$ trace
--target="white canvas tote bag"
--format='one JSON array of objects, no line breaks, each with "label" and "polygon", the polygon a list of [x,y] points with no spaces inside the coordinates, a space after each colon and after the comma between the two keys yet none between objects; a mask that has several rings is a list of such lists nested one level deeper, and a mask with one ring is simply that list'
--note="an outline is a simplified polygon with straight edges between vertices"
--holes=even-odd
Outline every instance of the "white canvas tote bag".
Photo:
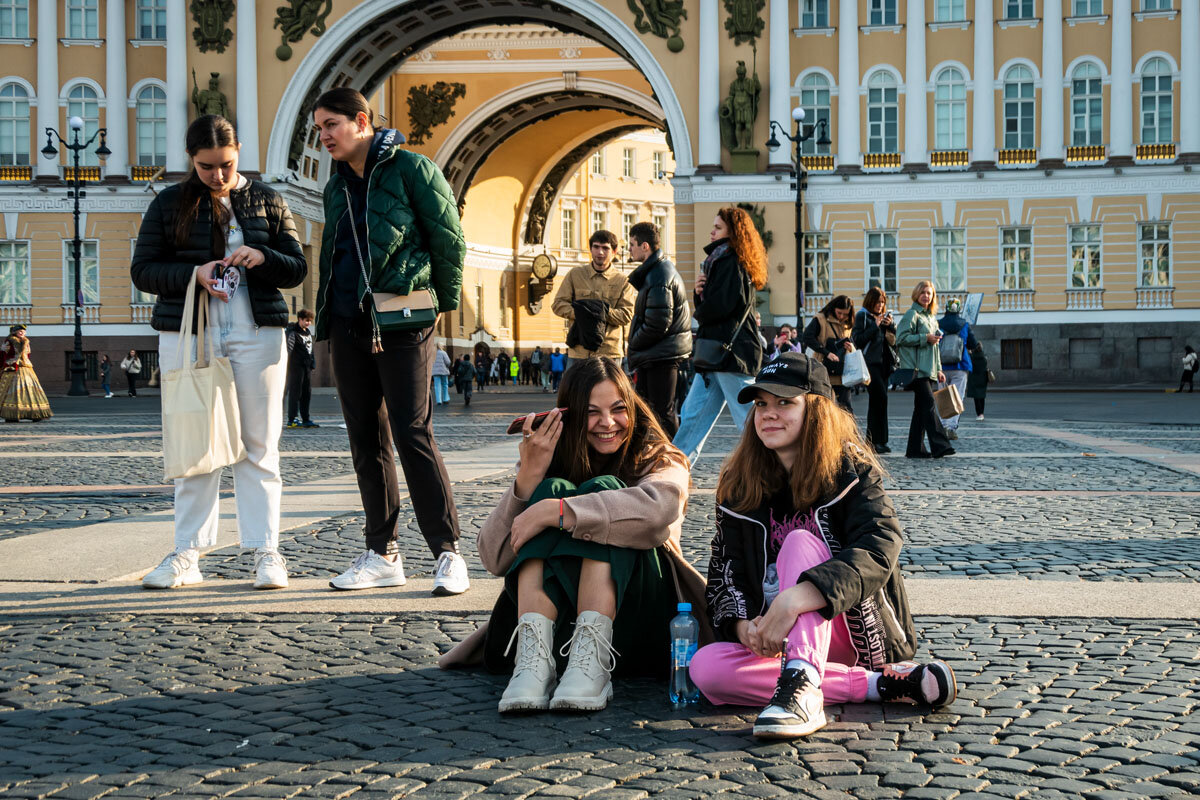
[{"label": "white canvas tote bag", "polygon": [[[239,411],[231,362],[227,357],[215,358],[210,333],[206,330],[208,297],[196,304],[197,285],[194,279],[188,285],[175,362],[181,366],[162,375],[161,388],[164,463],[166,480],[206,474],[245,459],[246,451],[241,438]],[[192,333],[193,315],[198,304],[196,334]]]}]

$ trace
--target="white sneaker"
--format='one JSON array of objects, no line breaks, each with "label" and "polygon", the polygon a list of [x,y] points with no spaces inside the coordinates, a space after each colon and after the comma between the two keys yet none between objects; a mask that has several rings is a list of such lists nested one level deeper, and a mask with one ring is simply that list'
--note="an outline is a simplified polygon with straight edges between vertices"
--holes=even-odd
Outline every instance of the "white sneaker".
[{"label": "white sneaker", "polygon": [[438,558],[432,594],[436,596],[446,596],[462,594],[469,590],[470,586],[465,560],[457,553],[445,551]]},{"label": "white sneaker", "polygon": [[985,418],[983,414],[979,414],[976,419],[978,420],[976,421],[984,421]]},{"label": "white sneaker", "polygon": [[615,667],[617,653],[611,644],[613,620],[599,612],[585,611],[580,614],[575,623],[575,630],[571,640],[563,649],[564,655],[569,647],[569,660],[550,705],[551,710],[573,710],[592,711],[604,709],[613,695],[610,673]]},{"label": "white sneaker", "polygon": [[203,577],[198,568],[199,553],[196,549],[171,552],[157,567],[145,575],[142,580],[143,589],[166,589],[202,583]]},{"label": "white sneaker", "polygon": [[342,590],[356,590],[370,588],[400,586],[406,583],[401,557],[397,554],[395,562],[386,559],[369,549],[358,556],[348,570],[329,581],[331,588]]},{"label": "white sneaker", "polygon": [[541,614],[531,612],[521,615],[505,652],[506,656],[516,642],[517,648],[513,674],[498,704],[499,713],[545,710],[549,707],[551,695],[556,684],[556,664],[552,653],[553,635],[553,621]]},{"label": "white sneaker", "polygon": [[110,392],[105,395],[105,399],[109,399],[113,397],[114,395]]},{"label": "white sneaker", "polygon": [[279,589],[288,587],[288,577],[286,567],[286,561],[277,550],[261,548],[256,551],[255,565],[256,571],[256,579],[253,585],[253,589]]},{"label": "white sneaker", "polygon": [[774,693],[769,703],[758,716],[753,727],[753,735],[758,738],[771,739],[789,739],[803,737],[823,728],[827,724],[822,691],[812,683],[806,670],[785,667],[781,673]]}]

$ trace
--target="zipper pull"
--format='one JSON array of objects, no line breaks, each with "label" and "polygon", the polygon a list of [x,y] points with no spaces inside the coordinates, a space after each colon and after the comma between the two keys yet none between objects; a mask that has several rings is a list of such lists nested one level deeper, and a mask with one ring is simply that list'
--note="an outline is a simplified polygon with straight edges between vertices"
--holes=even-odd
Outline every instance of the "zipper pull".
[{"label": "zipper pull", "polygon": [[381,339],[379,328],[373,328],[372,347],[372,354],[378,354],[384,351]]}]

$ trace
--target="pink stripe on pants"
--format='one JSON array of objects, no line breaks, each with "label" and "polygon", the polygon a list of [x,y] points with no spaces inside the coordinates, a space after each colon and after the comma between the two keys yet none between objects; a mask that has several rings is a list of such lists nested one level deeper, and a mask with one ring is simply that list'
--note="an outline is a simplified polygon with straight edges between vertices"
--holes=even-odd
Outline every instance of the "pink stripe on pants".
[{"label": "pink stripe on pants", "polygon": [[[842,615],[828,621],[814,611],[801,614],[788,635],[788,657],[802,659],[814,665],[822,675],[822,688],[826,701],[831,703],[864,702],[867,697],[869,670],[852,664],[857,659]],[[692,658],[690,672],[693,681],[709,701],[716,705],[727,704],[761,706],[771,700],[780,672],[780,659],[757,656],[742,644],[735,642],[719,642],[702,647]],[[777,561],[781,590],[796,585],[803,571],[830,559],[830,553],[825,543],[809,531],[800,529],[790,533],[784,542]]]}]

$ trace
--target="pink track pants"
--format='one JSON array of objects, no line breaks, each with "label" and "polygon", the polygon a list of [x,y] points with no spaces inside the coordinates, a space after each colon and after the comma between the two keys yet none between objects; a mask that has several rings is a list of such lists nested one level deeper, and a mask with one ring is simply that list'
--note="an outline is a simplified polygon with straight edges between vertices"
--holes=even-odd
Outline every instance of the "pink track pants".
[{"label": "pink track pants", "polygon": [[[788,635],[788,657],[802,659],[812,664],[822,675],[822,689],[827,703],[864,702],[867,698],[869,670],[852,664],[857,660],[844,619],[840,615],[827,621],[815,610],[800,615]],[[718,642],[699,649],[692,658],[689,675],[710,703],[758,706],[766,704],[772,696],[780,673],[780,659],[759,657],[739,642]],[[796,530],[787,535],[777,560],[781,590],[796,585],[803,571],[830,559],[830,553],[826,544],[807,530]]]}]

